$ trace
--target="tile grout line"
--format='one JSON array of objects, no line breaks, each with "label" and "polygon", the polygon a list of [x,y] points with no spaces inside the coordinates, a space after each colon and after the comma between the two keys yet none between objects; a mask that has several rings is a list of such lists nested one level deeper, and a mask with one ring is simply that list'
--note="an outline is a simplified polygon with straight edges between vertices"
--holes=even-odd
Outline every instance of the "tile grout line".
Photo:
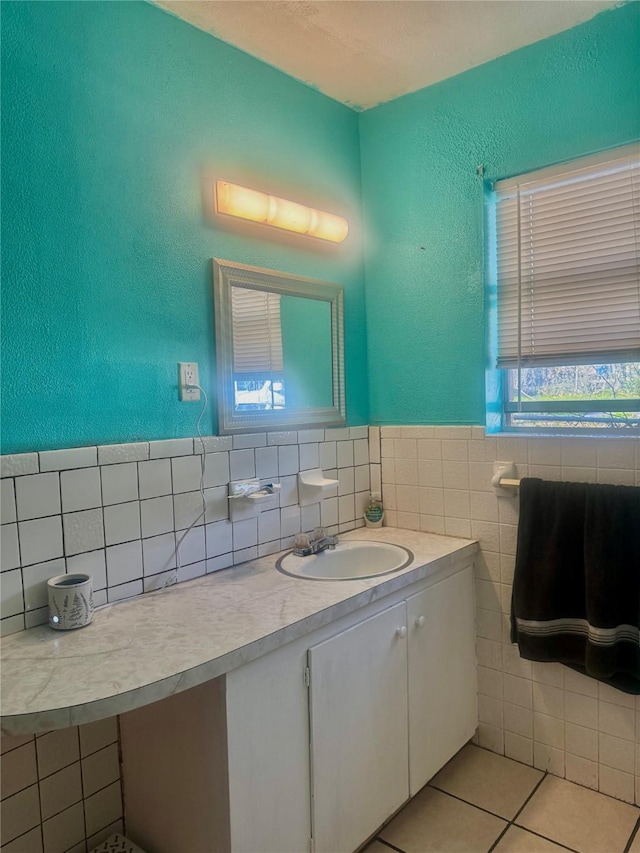
[{"label": "tile grout line", "polygon": [[[486,853],[492,853],[511,826],[515,825],[520,828],[552,843],[556,844],[572,853],[578,853],[578,852],[525,827],[521,827],[514,822],[535,794],[548,774],[545,772],[517,811],[512,819],[508,820],[504,817],[441,789],[429,782],[426,787],[430,787],[445,795],[471,806],[472,807],[501,820],[506,820],[506,825]],[[406,853],[402,849],[386,841],[377,834],[374,838],[399,853]],[[640,819],[637,824],[640,825]],[[637,832],[638,826],[635,827]],[[623,853],[627,853],[626,849]]]},{"label": "tile grout line", "polygon": [[581,853],[573,848],[568,847],[560,842],[556,840],[554,840],[542,835],[536,831],[518,824],[513,823],[512,825],[529,833],[544,840],[548,841],[559,847],[572,853]]},{"label": "tile grout line", "polygon": [[[32,739],[31,741],[27,741],[17,746],[11,747],[2,752],[2,756],[28,745],[35,740],[35,735],[31,735]],[[21,735],[17,735],[14,737],[21,737]],[[3,800],[9,797],[2,797]],[[11,618],[10,616],[5,618]],[[6,735],[2,737],[7,737]],[[7,796],[12,796],[11,794]]]},{"label": "tile grout line", "polygon": [[441,789],[431,783],[427,783],[427,786],[432,788],[450,797],[473,807],[485,813],[504,821],[508,819],[483,807],[462,798],[443,789]]},{"label": "tile grout line", "polygon": [[487,853],[492,853],[495,849],[506,833],[512,825],[512,823],[508,822],[488,850]]},{"label": "tile grout line", "polygon": [[[507,821],[504,828],[488,850],[487,853],[493,852],[511,826],[515,826],[537,837],[550,842],[571,853],[579,853],[578,851],[533,830],[515,823],[516,820],[536,793],[548,774],[545,772],[529,794],[512,819]],[[476,809],[502,820],[507,819],[482,807],[470,802],[428,783],[427,786]],[[405,853],[405,851],[382,838],[379,834],[374,839],[398,853]],[[640,829],[640,820],[639,818],[623,853],[627,853],[633,839]]]},{"label": "tile grout line", "polygon": [[507,824],[489,849],[488,853],[492,853],[511,826],[513,826],[516,819],[534,795],[546,777],[547,773],[545,773],[538,781],[528,796],[512,818],[507,823]]},{"label": "tile grout line", "polygon": [[623,851],[623,853],[628,853],[636,837],[640,837],[640,817],[639,817]]},{"label": "tile grout line", "polygon": [[383,844],[388,847],[392,850],[396,851],[396,853],[405,853],[407,852],[398,847],[386,841],[382,838],[378,836],[375,836],[375,841]]},{"label": "tile grout line", "polygon": [[118,764],[120,787],[121,809],[121,817],[118,819],[122,821],[122,834],[126,836],[126,828],[125,793],[124,778],[122,738],[121,729],[121,718],[119,713],[116,717],[117,740],[116,740],[118,756]]},{"label": "tile grout line", "polygon": [[545,772],[544,773],[540,780],[538,781],[529,795],[513,817],[510,822],[511,823],[515,822],[526,806],[533,797],[544,781],[547,777],[549,773]]},{"label": "tile grout line", "polygon": [[23,838],[36,829],[40,829],[40,836],[42,839],[42,824],[38,825],[40,826],[36,825],[30,828],[11,839],[6,844],[7,846],[16,842]]},{"label": "tile grout line", "polygon": [[40,766],[41,762],[38,750],[38,742],[34,735],[33,744],[35,753],[36,775],[36,780],[38,800],[38,812],[40,819],[39,830],[40,828],[40,837],[42,842],[43,850],[44,850],[45,841],[44,826],[44,820],[42,808],[41,786],[40,779]]},{"label": "tile grout line", "polygon": [[573,853],[578,853],[578,852],[555,840],[542,835],[534,830],[520,825],[516,823],[517,819],[534,796],[549,773],[545,772],[514,816],[508,823],[508,824],[489,850],[488,853],[492,853],[502,838],[506,833],[510,827],[514,826],[525,831],[559,846]]},{"label": "tile grout line", "polygon": [[[578,851],[528,828],[515,823],[516,820],[537,791],[548,774],[545,772],[529,794],[512,819],[507,821],[506,825],[500,834],[492,844],[487,853],[492,853],[511,826],[515,826],[541,838],[559,846],[573,853],[578,853]],[[441,789],[428,782],[428,786],[433,788],[448,796],[502,820],[506,820],[504,817]],[[640,828],[640,818],[631,837],[628,844],[629,845]],[[628,847],[626,847],[624,853],[628,853]]]}]

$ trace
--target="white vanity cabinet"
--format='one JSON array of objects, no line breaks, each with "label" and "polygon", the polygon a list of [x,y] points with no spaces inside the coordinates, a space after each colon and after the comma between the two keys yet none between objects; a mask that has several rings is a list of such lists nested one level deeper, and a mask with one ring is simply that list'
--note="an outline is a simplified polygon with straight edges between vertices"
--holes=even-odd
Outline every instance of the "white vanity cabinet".
[{"label": "white vanity cabinet", "polygon": [[406,605],[401,602],[347,630],[310,648],[308,654],[310,677],[310,722],[312,821],[312,833],[316,853],[352,852],[408,799],[407,745],[408,738],[407,648]]},{"label": "white vanity cabinet", "polygon": [[473,570],[470,566],[426,587],[398,604],[309,649],[312,828],[315,853],[347,853],[354,850],[412,795],[416,794],[473,735],[477,724],[477,702]]},{"label": "white vanity cabinet", "polygon": [[448,577],[407,598],[409,713],[409,787],[411,796],[415,795],[474,734],[477,724],[477,680],[475,650],[475,604],[472,566]]},{"label": "white vanity cabinet", "polygon": [[303,853],[310,848],[309,743],[308,689],[305,680],[306,646],[294,643],[226,674],[226,708],[227,730],[230,850],[236,853]]},{"label": "white vanity cabinet", "polygon": [[[468,558],[384,597],[372,599],[368,605],[227,673],[214,681],[121,716],[127,834],[151,853],[174,853],[178,850],[230,853],[351,853],[439,770],[474,733],[477,722],[473,574]],[[178,726],[181,730],[172,749],[162,748]],[[180,784],[187,774],[198,784]]]}]

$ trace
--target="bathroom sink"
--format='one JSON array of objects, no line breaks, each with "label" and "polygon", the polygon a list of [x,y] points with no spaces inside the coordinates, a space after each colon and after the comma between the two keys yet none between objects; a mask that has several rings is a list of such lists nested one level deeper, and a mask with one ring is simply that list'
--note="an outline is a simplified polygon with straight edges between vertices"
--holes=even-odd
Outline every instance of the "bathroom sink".
[{"label": "bathroom sink", "polygon": [[404,569],[413,559],[412,552],[403,547],[389,543],[359,540],[339,542],[334,549],[328,549],[316,554],[302,557],[290,552],[279,558],[275,567],[285,574],[299,578],[317,580],[345,580],[370,578]]}]

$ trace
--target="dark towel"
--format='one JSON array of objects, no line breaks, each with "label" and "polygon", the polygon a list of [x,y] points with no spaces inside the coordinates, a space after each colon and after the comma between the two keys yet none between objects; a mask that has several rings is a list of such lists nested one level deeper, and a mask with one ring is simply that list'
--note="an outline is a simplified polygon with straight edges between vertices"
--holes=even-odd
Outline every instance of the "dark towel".
[{"label": "dark towel", "polygon": [[520,483],[520,511],[511,615],[511,640],[518,643],[520,655],[529,660],[561,662],[628,693],[640,694],[640,487],[548,482],[527,477]]}]

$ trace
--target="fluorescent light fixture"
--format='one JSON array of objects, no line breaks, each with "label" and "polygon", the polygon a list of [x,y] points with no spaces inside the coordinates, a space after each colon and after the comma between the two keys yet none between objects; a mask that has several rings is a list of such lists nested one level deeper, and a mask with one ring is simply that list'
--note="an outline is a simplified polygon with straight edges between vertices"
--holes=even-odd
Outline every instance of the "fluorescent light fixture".
[{"label": "fluorescent light fixture", "polygon": [[216,211],[221,213],[338,243],[343,241],[347,235],[349,226],[347,220],[342,217],[257,191],[222,180],[216,180]]}]

